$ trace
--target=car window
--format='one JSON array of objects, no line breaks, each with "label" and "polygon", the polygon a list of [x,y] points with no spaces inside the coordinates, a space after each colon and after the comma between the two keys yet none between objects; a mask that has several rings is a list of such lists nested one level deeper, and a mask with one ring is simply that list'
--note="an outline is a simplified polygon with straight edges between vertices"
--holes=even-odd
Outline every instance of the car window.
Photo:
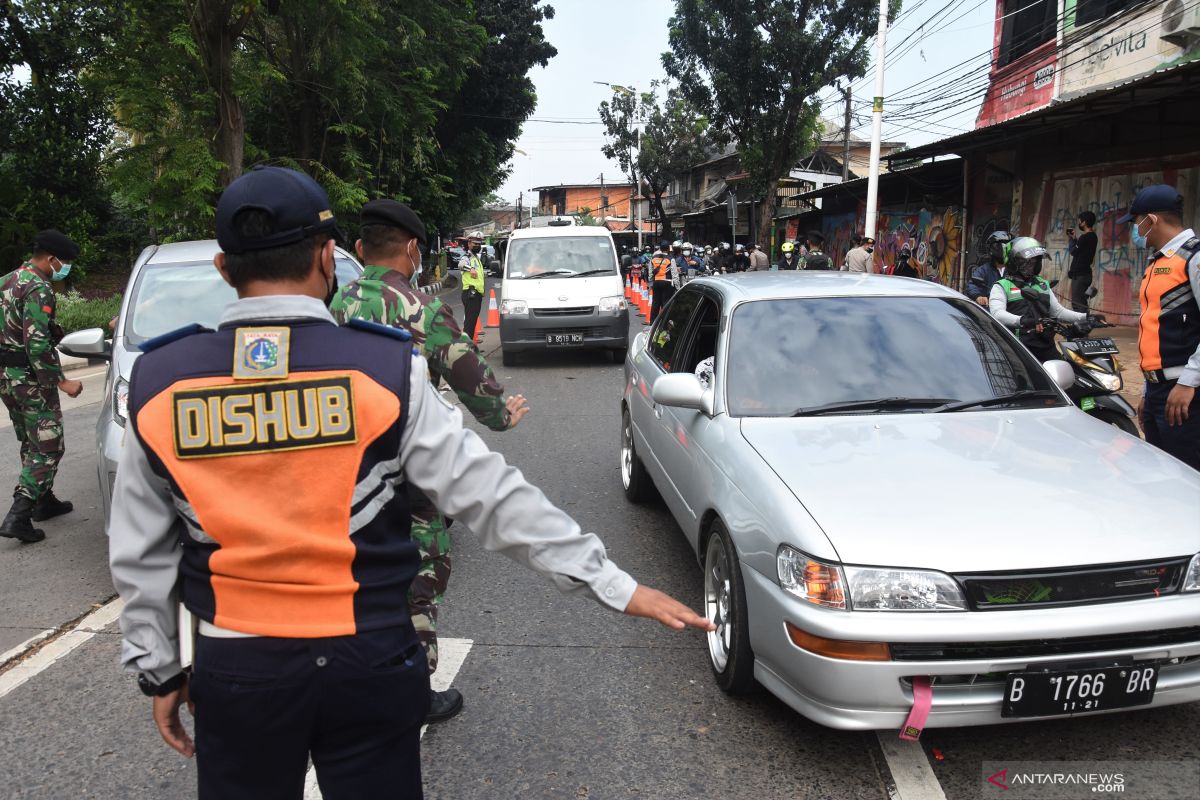
[{"label": "car window", "polygon": [[701,362],[715,356],[720,317],[719,307],[713,299],[702,295],[698,305],[698,310],[695,316],[695,322],[687,336],[685,344],[678,352],[674,371],[683,372],[694,372]]},{"label": "car window", "polygon": [[906,297],[825,297],[752,301],[739,306],[732,315],[725,387],[730,414],[745,416],[777,416],[828,404],[898,397],[972,401],[1006,395],[1023,390],[1054,390],[1043,368],[1015,342],[1003,334],[987,313],[970,302],[938,298]]},{"label": "car window", "polygon": [[687,331],[687,324],[701,297],[699,293],[694,291],[682,291],[676,295],[662,312],[660,318],[652,329],[650,336],[649,352],[667,371],[671,371],[673,363],[684,335]]},{"label": "car window", "polygon": [[[123,333],[128,344],[136,346],[150,339],[196,322],[208,328],[216,328],[226,306],[236,298],[236,293],[222,278],[211,261],[198,262],[151,264],[142,269],[129,301],[123,326]],[[335,258],[335,267],[339,285],[345,285],[358,277],[361,271],[351,259]]]},{"label": "car window", "polygon": [[617,274],[616,254],[611,240],[605,236],[555,236],[557,237],[518,239],[510,242],[507,250],[506,277],[518,279],[529,279],[553,272],[557,277],[570,279],[572,273],[586,273],[590,275]]}]

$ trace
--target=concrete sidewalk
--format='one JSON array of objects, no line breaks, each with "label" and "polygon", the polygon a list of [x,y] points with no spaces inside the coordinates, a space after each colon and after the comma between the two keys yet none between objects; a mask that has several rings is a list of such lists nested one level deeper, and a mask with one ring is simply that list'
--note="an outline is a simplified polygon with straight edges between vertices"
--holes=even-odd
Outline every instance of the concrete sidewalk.
[{"label": "concrete sidewalk", "polygon": [[1138,335],[1138,328],[1130,326],[1117,326],[1096,330],[1091,335],[1096,338],[1111,338],[1120,350],[1117,360],[1120,365],[1124,385],[1121,394],[1128,402],[1136,408],[1144,391],[1145,380],[1139,366]]}]

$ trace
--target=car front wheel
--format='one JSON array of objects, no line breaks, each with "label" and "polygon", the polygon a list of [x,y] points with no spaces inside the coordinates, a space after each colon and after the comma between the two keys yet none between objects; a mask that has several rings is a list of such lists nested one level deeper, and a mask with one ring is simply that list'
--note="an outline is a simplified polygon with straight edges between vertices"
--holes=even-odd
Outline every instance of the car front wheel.
[{"label": "car front wheel", "polygon": [[756,686],[753,674],[754,657],[750,648],[744,584],[736,551],[724,525],[718,521],[713,523],[705,551],[704,568],[705,617],[716,626],[715,630],[706,634],[711,667],[718,686],[726,693],[735,695],[751,692]]}]

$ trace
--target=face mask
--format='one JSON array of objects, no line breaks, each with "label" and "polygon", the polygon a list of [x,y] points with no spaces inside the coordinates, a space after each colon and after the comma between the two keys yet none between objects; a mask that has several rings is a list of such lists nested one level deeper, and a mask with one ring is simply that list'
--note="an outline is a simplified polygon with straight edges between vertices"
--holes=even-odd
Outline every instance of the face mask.
[{"label": "face mask", "polygon": [[410,255],[410,259],[414,265],[413,272],[411,278],[412,281],[416,281],[420,277],[423,272],[423,262],[422,255],[418,246],[417,251],[417,257],[413,260]]},{"label": "face mask", "polygon": [[325,300],[325,306],[330,306],[338,292],[339,287],[336,267],[332,272],[332,279]]},{"label": "face mask", "polygon": [[[1130,229],[1131,241],[1136,248],[1141,249],[1145,249],[1149,246],[1145,236],[1140,233],[1140,223],[1133,222]],[[1150,228],[1153,229],[1153,223]],[[1149,217],[1144,218],[1149,220]]]},{"label": "face mask", "polygon": [[54,281],[60,281],[67,277],[72,268],[72,263],[65,263],[60,260],[60,268],[52,272],[51,279]]}]

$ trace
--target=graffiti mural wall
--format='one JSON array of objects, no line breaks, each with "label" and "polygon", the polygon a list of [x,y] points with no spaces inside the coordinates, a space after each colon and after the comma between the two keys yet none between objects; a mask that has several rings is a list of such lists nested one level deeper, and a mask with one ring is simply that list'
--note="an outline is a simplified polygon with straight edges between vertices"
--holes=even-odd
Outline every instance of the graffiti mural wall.
[{"label": "graffiti mural wall", "polygon": [[[949,285],[958,262],[962,241],[962,216],[960,208],[952,207],[938,211],[924,210],[913,212],[881,212],[878,219],[876,240],[876,257],[887,268],[893,267],[900,250],[907,246],[912,254],[912,263],[923,275],[932,276],[940,283]],[[850,247],[850,239],[855,233],[863,231],[864,219],[861,208],[858,213],[850,213],[823,218],[822,231],[826,238],[826,251],[840,268]]]},{"label": "graffiti mural wall", "polygon": [[1093,267],[1094,285],[1100,293],[1090,302],[1091,309],[1105,314],[1111,323],[1136,325],[1140,309],[1137,297],[1138,287],[1150,253],[1131,244],[1129,225],[1119,226],[1115,222],[1126,210],[1139,189],[1150,184],[1165,182],[1176,186],[1184,197],[1185,223],[1197,229],[1197,193],[1200,188],[1200,166],[1153,171],[1133,170],[1098,174],[1052,177],[1044,183],[1035,214],[1034,235],[1043,241],[1051,256],[1043,272],[1048,279],[1061,279],[1056,290],[1063,299],[1069,290],[1066,276],[1069,263],[1067,228],[1078,228],[1077,215],[1087,209],[1097,216],[1096,232],[1099,238],[1099,246]]},{"label": "graffiti mural wall", "polygon": [[839,267],[844,263],[845,256],[849,249],[852,236],[860,229],[861,222],[858,213],[853,212],[837,215],[823,216],[821,232],[825,237],[825,253],[833,259],[835,264]]}]

